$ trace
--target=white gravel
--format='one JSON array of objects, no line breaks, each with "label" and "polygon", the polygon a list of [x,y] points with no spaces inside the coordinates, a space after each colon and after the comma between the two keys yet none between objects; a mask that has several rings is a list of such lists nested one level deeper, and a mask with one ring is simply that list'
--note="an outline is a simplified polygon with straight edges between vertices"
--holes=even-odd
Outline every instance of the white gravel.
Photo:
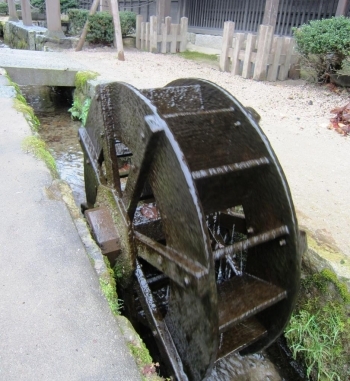
[{"label": "white gravel", "polygon": [[262,117],[260,125],[269,139],[278,157],[287,177],[292,193],[300,225],[313,233],[320,242],[331,244],[336,247],[347,256],[343,274],[346,275],[346,265],[350,263],[350,235],[348,231],[350,224],[350,198],[347,194],[350,183],[349,177],[350,169],[350,137],[344,137],[328,129],[331,109],[349,102],[349,94],[345,90],[337,94],[330,92],[327,87],[309,84],[301,80],[270,83],[250,80],[220,72],[215,65],[190,61],[176,55],[165,55],[142,52],[130,48],[125,51],[126,60],[122,62],[117,60],[116,50],[111,48],[95,48],[78,52],[67,50],[61,53],[101,74],[101,78],[106,79],[127,82],[138,88],[161,87],[178,78],[193,77],[203,78],[215,82],[230,92],[245,106],[252,106]]}]

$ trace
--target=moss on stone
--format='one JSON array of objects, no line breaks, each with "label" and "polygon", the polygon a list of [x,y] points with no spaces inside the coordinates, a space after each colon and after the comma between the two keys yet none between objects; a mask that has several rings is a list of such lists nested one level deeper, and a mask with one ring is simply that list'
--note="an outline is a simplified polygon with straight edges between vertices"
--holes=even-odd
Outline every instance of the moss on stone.
[{"label": "moss on stone", "polygon": [[50,171],[50,172],[54,179],[59,177],[55,161],[51,154],[48,150],[45,142],[39,138],[35,136],[29,136],[24,139],[22,143],[22,149],[27,152],[31,153],[38,159],[43,160],[46,165]]},{"label": "moss on stone", "polygon": [[105,273],[103,273],[99,280],[101,288],[107,300],[111,310],[114,315],[118,316],[120,313],[120,307],[117,294],[116,287],[116,282],[114,278],[114,273],[110,266],[108,259],[104,256],[104,261],[106,265],[107,269]]}]

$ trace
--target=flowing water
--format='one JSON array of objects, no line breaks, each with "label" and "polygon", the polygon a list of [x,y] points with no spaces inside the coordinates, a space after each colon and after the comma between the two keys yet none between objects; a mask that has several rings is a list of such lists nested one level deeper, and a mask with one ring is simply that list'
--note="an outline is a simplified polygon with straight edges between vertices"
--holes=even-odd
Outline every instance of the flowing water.
[{"label": "flowing water", "polygon": [[[72,103],[72,88],[57,88],[45,87],[23,86],[21,90],[27,101],[33,108],[41,123],[40,134],[47,144],[51,153],[55,159],[60,177],[69,183],[74,195],[75,202],[79,205],[85,201],[85,196],[83,170],[83,154],[78,139],[77,132],[81,123],[71,119],[68,109]],[[238,353],[218,362],[207,381],[301,381],[306,380],[302,370],[292,360],[284,343],[281,341],[269,348],[266,352],[242,357]],[[149,348],[152,352],[152,343]]]},{"label": "flowing water", "polygon": [[41,123],[40,130],[40,134],[42,138],[46,143],[57,164],[57,168],[61,178],[69,183],[72,190],[75,201],[78,205],[86,201],[85,196],[83,166],[83,153],[78,138],[78,130],[82,122],[72,120],[68,110],[72,102],[72,88],[58,88],[30,86],[21,86],[21,90],[27,101],[33,108]]}]

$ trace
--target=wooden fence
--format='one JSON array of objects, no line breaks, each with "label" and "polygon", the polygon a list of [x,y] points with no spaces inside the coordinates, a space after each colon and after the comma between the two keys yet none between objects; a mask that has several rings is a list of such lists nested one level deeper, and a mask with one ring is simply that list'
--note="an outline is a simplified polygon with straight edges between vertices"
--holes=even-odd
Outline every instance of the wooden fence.
[{"label": "wooden fence", "polygon": [[274,27],[270,26],[260,25],[258,34],[248,33],[234,33],[235,29],[235,23],[228,21],[224,23],[224,29],[222,49],[220,57],[220,69],[223,71],[231,71],[233,75],[240,75],[245,78],[252,78],[256,80],[265,80],[269,81],[284,80],[288,79],[288,74],[290,66],[298,61],[298,56],[294,47],[294,39],[290,37],[279,37],[274,35]]},{"label": "wooden fence", "polygon": [[166,17],[165,22],[158,26],[158,21],[156,16],[150,16],[150,22],[143,22],[143,15],[138,15],[136,19],[136,48],[156,53],[158,52],[163,53],[169,53],[184,52],[186,49],[187,41],[188,19],[184,17],[181,20],[180,24],[171,24],[171,17]]}]

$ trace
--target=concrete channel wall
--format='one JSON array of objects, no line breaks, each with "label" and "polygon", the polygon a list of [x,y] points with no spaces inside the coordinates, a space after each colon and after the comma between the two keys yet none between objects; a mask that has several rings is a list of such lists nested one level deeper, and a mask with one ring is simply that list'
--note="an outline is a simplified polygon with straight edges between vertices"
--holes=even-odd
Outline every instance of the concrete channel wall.
[{"label": "concrete channel wall", "polygon": [[32,25],[33,26],[27,26],[23,25],[22,21],[5,21],[3,30],[5,43],[10,47],[16,49],[21,49],[43,51],[53,48],[73,48],[77,42],[77,38],[67,37],[61,38],[48,36],[48,29],[44,27]]}]

